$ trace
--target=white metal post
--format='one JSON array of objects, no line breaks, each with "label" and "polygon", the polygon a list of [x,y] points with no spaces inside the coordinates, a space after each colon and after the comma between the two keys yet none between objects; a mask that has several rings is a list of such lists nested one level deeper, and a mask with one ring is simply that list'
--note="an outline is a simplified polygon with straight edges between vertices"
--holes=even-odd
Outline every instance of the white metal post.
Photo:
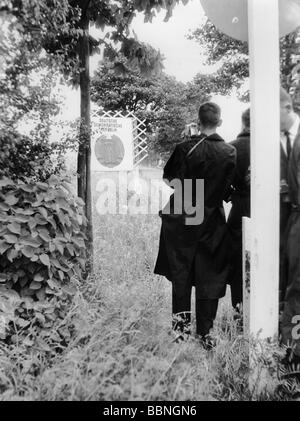
[{"label": "white metal post", "polygon": [[260,333],[259,338],[265,338],[272,337],[277,334],[278,328],[279,251],[279,193],[280,163],[279,88],[280,84],[279,73],[279,13],[278,0],[248,0],[248,13],[250,60],[251,128],[251,275],[250,308],[250,333],[256,335]]},{"label": "white metal post", "polygon": [[242,217],[242,238],[243,254],[242,258],[243,262],[243,324],[244,336],[248,337],[250,330],[250,261],[251,239],[251,219],[247,217]]}]

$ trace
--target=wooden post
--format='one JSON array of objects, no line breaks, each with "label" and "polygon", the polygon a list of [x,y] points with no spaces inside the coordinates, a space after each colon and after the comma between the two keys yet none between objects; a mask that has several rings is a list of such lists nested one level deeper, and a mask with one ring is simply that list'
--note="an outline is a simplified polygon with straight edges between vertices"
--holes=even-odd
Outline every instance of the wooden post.
[{"label": "wooden post", "polygon": [[87,253],[88,257],[87,274],[92,272],[93,264],[93,235],[92,212],[91,174],[91,133],[90,110],[90,86],[89,63],[90,58],[89,41],[89,18],[87,10],[89,2],[87,2],[86,9],[82,10],[81,25],[83,32],[80,42],[79,54],[81,71],[80,69],[80,92],[81,98],[80,113],[81,117],[79,142],[78,161],[77,171],[79,176],[78,185],[78,196],[82,198],[85,202],[85,212],[87,220],[87,228],[86,232],[87,236]]},{"label": "wooden post", "polygon": [[280,84],[279,73],[279,9],[278,0],[248,0],[249,47],[250,51],[250,84],[251,106],[251,280],[250,303],[250,333],[263,339],[277,335],[278,329],[278,300],[279,278],[279,191],[280,169],[280,129],[279,88]]}]

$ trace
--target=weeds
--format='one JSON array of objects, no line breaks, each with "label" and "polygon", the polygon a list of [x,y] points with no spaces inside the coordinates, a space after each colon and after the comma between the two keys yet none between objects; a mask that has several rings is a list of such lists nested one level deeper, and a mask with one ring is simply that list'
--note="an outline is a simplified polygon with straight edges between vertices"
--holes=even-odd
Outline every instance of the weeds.
[{"label": "weeds", "polygon": [[0,396],[2,400],[107,400],[183,401],[224,400],[289,400],[291,389],[284,389],[273,374],[275,385],[272,393],[266,392],[258,394],[250,390],[248,383],[249,373],[247,344],[233,315],[227,297],[221,301],[214,331],[218,343],[214,351],[205,351],[194,336],[180,344],[175,343],[171,327],[171,286],[165,279],[152,275],[158,245],[159,221],[157,217],[95,216],[95,273],[83,283],[79,282],[65,323],[73,333],[67,344],[61,346],[60,352],[52,353],[46,348],[27,347],[24,342],[8,345],[0,343]]}]

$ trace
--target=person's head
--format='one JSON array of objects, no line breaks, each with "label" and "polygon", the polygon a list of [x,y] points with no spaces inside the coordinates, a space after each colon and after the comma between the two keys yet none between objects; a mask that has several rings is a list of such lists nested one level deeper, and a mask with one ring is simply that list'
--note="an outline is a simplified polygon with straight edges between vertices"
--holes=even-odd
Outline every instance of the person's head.
[{"label": "person's head", "polygon": [[203,132],[207,131],[209,132],[213,132],[222,124],[221,115],[221,110],[219,106],[213,102],[206,102],[202,104],[201,104],[199,108],[198,115],[198,123],[200,131]]},{"label": "person's head", "polygon": [[250,108],[247,108],[242,114],[242,130],[245,131],[250,131]]},{"label": "person's head", "polygon": [[295,112],[294,114],[292,99],[288,92],[283,88],[281,86],[280,91],[280,130],[283,131],[287,131],[290,129],[294,122],[295,118]]}]

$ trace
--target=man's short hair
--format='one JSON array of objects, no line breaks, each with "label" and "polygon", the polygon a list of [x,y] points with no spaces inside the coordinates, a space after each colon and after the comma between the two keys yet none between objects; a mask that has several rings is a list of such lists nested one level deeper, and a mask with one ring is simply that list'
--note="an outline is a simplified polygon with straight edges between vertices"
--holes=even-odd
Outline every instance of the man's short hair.
[{"label": "man's short hair", "polygon": [[245,128],[250,128],[250,108],[246,109],[242,114],[242,122]]},{"label": "man's short hair", "polygon": [[291,96],[284,88],[280,87],[280,103],[283,103],[293,105],[293,102]]},{"label": "man's short hair", "polygon": [[221,114],[221,109],[216,103],[210,102],[206,102],[202,104],[201,104],[199,108],[198,117],[201,124],[206,128],[213,128],[217,126],[220,120]]}]

